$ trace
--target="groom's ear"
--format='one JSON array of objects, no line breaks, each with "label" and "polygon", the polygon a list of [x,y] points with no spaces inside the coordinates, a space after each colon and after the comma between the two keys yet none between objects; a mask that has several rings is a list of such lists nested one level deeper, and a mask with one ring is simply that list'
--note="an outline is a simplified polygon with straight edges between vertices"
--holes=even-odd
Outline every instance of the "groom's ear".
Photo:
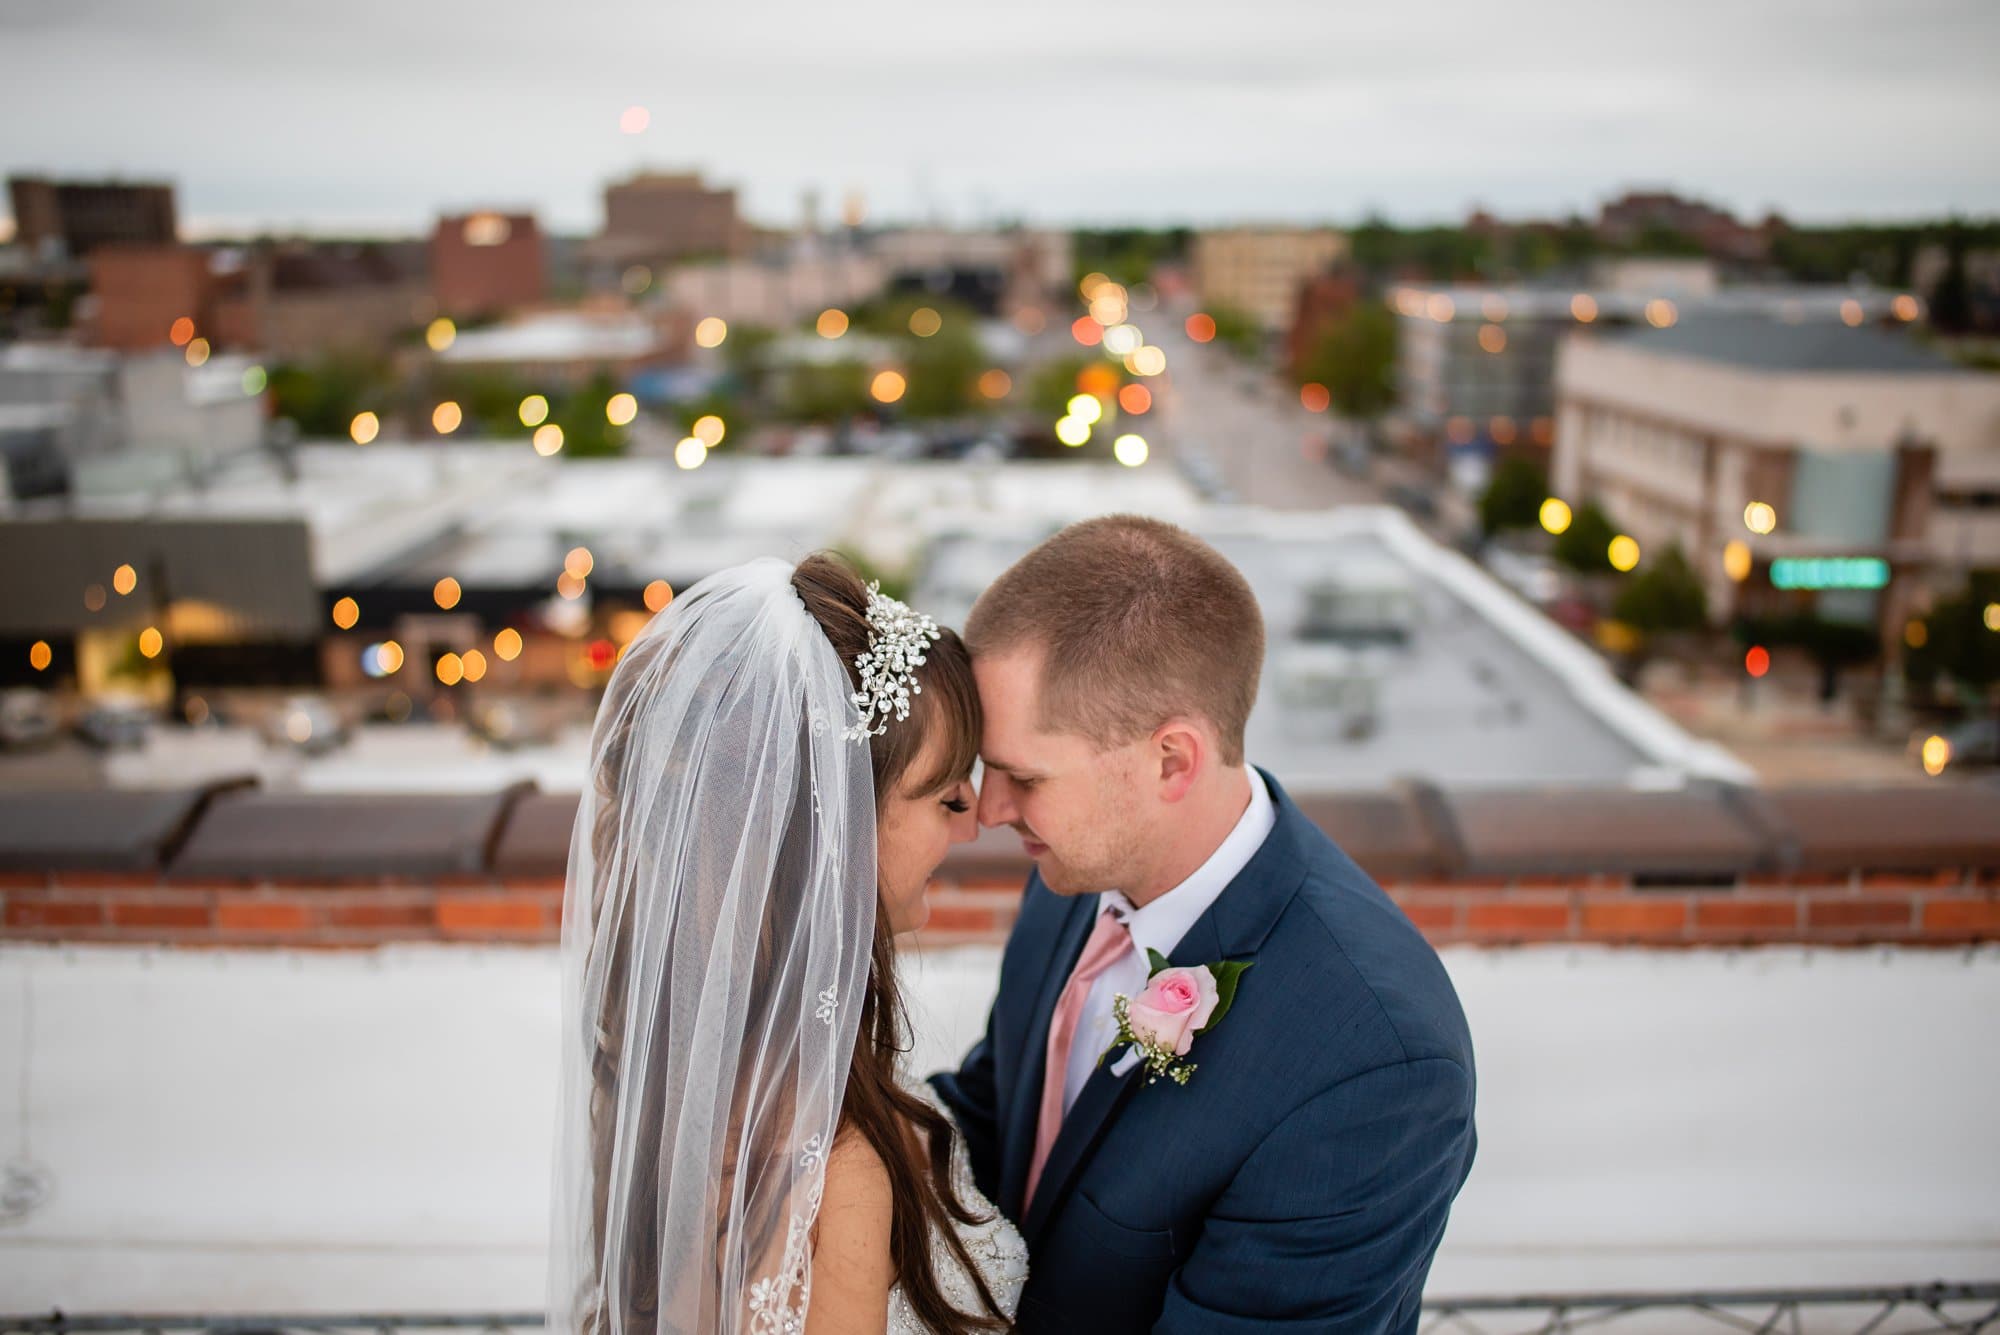
[{"label": "groom's ear", "polygon": [[1176,719],[1163,725],[1153,734],[1151,759],[1156,766],[1160,796],[1167,802],[1179,802],[1190,791],[1207,758],[1207,742],[1200,730],[1189,721]]}]

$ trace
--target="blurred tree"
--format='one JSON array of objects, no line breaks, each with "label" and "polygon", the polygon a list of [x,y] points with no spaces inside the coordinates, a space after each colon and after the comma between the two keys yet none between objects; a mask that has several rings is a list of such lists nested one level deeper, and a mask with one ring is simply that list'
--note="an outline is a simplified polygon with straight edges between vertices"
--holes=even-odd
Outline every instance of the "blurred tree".
[{"label": "blurred tree", "polygon": [[1837,697],[1840,675],[1844,670],[1870,662],[1879,656],[1882,648],[1876,631],[1872,626],[1826,619],[1812,612],[1785,616],[1739,619],[1733,627],[1734,636],[1743,646],[1761,645],[1767,649],[1790,647],[1801,649],[1811,658],[1819,672],[1818,699],[1828,703]]},{"label": "blurred tree", "polygon": [[1702,631],[1707,625],[1706,591],[1678,544],[1674,544],[1623,586],[1613,603],[1612,615],[1643,634],[1652,635]]},{"label": "blurred tree", "polygon": [[1614,569],[1609,560],[1609,545],[1619,532],[1601,508],[1593,502],[1585,502],[1574,508],[1570,526],[1557,537],[1553,546],[1553,555],[1558,561],[1582,573],[1605,573]]},{"label": "blurred tree", "polygon": [[1249,314],[1226,305],[1203,307],[1216,326],[1215,339],[1241,358],[1254,359],[1262,357],[1266,350],[1268,341],[1265,331]]},{"label": "blurred tree", "polygon": [[1503,459],[1478,503],[1482,530],[1489,536],[1511,529],[1539,527],[1541,506],[1548,497],[1546,478],[1542,469],[1531,460],[1519,456]]},{"label": "blurred tree", "polygon": [[1342,319],[1330,327],[1302,368],[1301,381],[1321,383],[1328,389],[1334,409],[1345,416],[1368,420],[1394,406],[1396,399],[1394,377],[1398,339],[1398,324],[1395,315],[1378,301],[1366,299],[1357,302]]},{"label": "blurred tree", "polygon": [[843,361],[825,364],[802,364],[786,368],[778,394],[777,413],[784,420],[795,422],[835,423],[869,411],[874,407],[868,391],[871,374],[869,367],[860,361]]},{"label": "blurred tree", "polygon": [[1909,649],[1903,662],[1910,681],[1928,686],[1941,678],[1949,679],[1963,694],[1978,698],[2000,688],[2000,631],[1989,627],[1986,608],[2000,603],[2000,570],[1987,569],[1971,572],[1962,591],[1936,604],[1928,615],[1921,619],[1923,643]]},{"label": "blurred tree", "polygon": [[271,369],[268,384],[275,416],[294,420],[305,438],[347,439],[354,416],[365,410],[386,414],[396,396],[396,381],[387,361],[376,354],[334,353],[308,364],[285,363]]},{"label": "blurred tree", "polygon": [[1067,355],[1042,364],[1035,369],[1029,379],[1024,397],[1028,410],[1052,423],[1066,413],[1069,400],[1077,394],[1077,376],[1088,366],[1096,362],[1098,358],[1082,355]]},{"label": "blurred tree", "polygon": [[583,385],[565,394],[554,407],[550,418],[563,428],[564,454],[574,458],[615,456],[623,453],[625,448],[624,430],[611,425],[606,415],[608,401],[618,391],[616,382],[607,371],[599,370]]}]

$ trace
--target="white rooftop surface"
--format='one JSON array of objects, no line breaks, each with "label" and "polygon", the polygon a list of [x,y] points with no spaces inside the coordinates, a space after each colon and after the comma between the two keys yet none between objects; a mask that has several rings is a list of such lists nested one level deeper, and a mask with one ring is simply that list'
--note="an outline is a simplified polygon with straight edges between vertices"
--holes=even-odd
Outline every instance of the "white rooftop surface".
[{"label": "white rooftop surface", "polygon": [[650,355],[664,346],[658,332],[643,317],[604,317],[572,312],[547,312],[489,328],[460,330],[451,344],[436,357],[447,364],[514,363],[556,363],[578,361],[622,361]]},{"label": "white rooftop surface", "polygon": [[[0,950],[0,1158],[29,1147],[54,1184],[45,1206],[0,1228],[0,1306],[12,1310],[497,1310],[541,1307],[558,1004],[554,950],[409,946],[368,953],[188,952],[14,946]],[[1559,948],[1444,952],[1472,1023],[1479,1063],[1479,1153],[1432,1276],[1432,1294],[1890,1284],[2000,1279],[1999,1046],[1967,1036],[1964,1019],[2000,1011],[2000,949],[1968,951],[1621,951]],[[953,1060],[983,1021],[998,951],[978,947],[908,961],[920,1037],[914,1070]]]},{"label": "white rooftop surface", "polygon": [[[1607,783],[1636,788],[1674,787],[1694,776],[1753,783],[1755,775],[1723,749],[1692,737],[1615,679],[1600,659],[1472,562],[1427,538],[1399,510],[1351,507],[1315,514],[1212,510],[1190,522],[1245,573],[1262,606],[1267,634],[1265,669],[1245,742],[1249,757],[1297,790],[1375,789],[1395,778],[1415,776],[1458,787]],[[1329,579],[1360,588],[1406,587],[1417,600],[1414,627],[1407,647],[1378,644],[1352,649],[1304,639],[1298,634],[1312,587]],[[917,593],[919,605],[957,625],[978,593],[1031,543],[1033,536],[1009,535],[941,541]],[[1295,678],[1330,661],[1368,675],[1380,692],[1376,727],[1364,736],[1346,736],[1336,710],[1298,702]]]}]

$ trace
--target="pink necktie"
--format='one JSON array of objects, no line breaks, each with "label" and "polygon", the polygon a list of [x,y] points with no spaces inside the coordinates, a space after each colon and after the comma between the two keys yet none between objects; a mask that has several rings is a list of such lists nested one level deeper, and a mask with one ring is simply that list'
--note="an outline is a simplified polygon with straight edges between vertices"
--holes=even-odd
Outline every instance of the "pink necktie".
[{"label": "pink necktie", "polygon": [[1096,978],[1133,948],[1128,927],[1107,907],[1101,914],[1057,1002],[1052,1016],[1047,1049],[1047,1062],[1037,1130],[1036,1146],[1028,1175],[1023,1208],[1031,1201],[1065,1114],[1064,1093],[1069,1058],[1087,999]]}]

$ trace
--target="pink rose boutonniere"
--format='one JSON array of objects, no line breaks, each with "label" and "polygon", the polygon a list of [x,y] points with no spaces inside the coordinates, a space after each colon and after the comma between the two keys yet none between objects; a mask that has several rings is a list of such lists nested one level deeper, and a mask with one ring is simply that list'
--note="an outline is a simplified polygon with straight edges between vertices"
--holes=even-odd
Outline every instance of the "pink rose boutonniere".
[{"label": "pink rose boutonniere", "polygon": [[1163,1075],[1184,1086],[1197,1067],[1185,1060],[1195,1038],[1218,1025],[1232,1004],[1241,974],[1252,965],[1248,962],[1226,962],[1193,966],[1172,966],[1156,951],[1148,950],[1150,970],[1147,986],[1135,999],[1117,993],[1112,1004],[1119,1035],[1105,1054],[1123,1044],[1135,1048],[1152,1084]]}]

